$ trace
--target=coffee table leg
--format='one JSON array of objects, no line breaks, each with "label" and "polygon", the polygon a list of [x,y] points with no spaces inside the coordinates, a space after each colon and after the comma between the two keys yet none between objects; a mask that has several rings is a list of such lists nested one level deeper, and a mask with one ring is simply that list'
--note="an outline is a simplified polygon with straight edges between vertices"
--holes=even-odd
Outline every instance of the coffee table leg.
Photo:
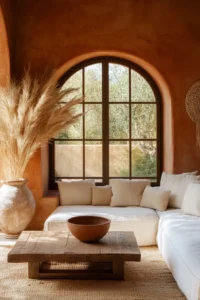
[{"label": "coffee table leg", "polygon": [[38,279],[39,277],[39,271],[40,263],[38,262],[29,262],[28,265],[28,277],[32,279]]},{"label": "coffee table leg", "polygon": [[113,263],[113,275],[115,279],[123,280],[124,278],[124,261],[123,261],[119,259],[118,260],[114,260]]},{"label": "coffee table leg", "polygon": [[[28,265],[28,277],[32,279],[49,278],[60,278],[76,279],[80,278],[85,279],[89,279],[90,275],[89,273],[83,274],[85,273],[81,273],[82,276],[77,277],[77,274],[67,274],[65,271],[63,274],[61,269],[61,273],[57,273],[53,274],[51,272],[49,273],[40,273],[40,262],[29,262]],[[123,280],[124,278],[124,261],[120,260],[121,259],[117,259],[112,261],[112,265],[111,274],[107,273],[103,274],[103,277],[99,276],[98,275],[102,275],[97,273],[97,274],[97,278],[94,278],[94,273],[90,279],[104,279]],[[108,277],[106,276],[109,275]]]}]

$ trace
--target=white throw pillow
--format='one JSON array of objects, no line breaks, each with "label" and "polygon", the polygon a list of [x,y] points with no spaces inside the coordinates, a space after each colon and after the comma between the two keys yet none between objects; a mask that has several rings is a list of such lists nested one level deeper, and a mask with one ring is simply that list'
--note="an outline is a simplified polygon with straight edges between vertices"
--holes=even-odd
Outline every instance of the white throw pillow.
[{"label": "white throw pillow", "polygon": [[96,186],[92,188],[92,205],[101,206],[110,206],[112,194],[112,187],[109,185],[105,185],[107,186]]},{"label": "white throw pillow", "polygon": [[111,206],[139,206],[142,196],[144,190],[147,185],[151,185],[149,180],[141,179],[132,180],[122,179],[111,179],[110,182],[111,187],[112,185],[112,190],[113,194],[111,202]]},{"label": "white throw pillow", "polygon": [[200,183],[190,183],[185,193],[182,205],[182,208],[181,208],[184,214],[194,215],[195,216],[199,216],[200,218]]},{"label": "white throw pillow", "polygon": [[163,189],[159,187],[155,187],[147,186],[146,187],[143,193],[141,201],[140,206],[150,208],[161,211],[165,211],[167,208],[169,200],[170,194],[171,192],[168,190]]},{"label": "white throw pillow", "polygon": [[192,174],[197,175],[198,173],[198,171],[191,171],[193,172],[188,172],[182,174]]},{"label": "white throw pillow", "polygon": [[198,176],[194,174],[190,173],[176,174],[169,174],[165,172],[163,172],[161,178],[160,187],[169,190],[171,190],[171,193],[169,202],[168,206],[174,208],[181,208],[182,203],[185,192],[189,184],[198,180]]},{"label": "white throw pillow", "polygon": [[95,180],[84,180],[80,181],[59,181],[57,182],[60,196],[60,205],[91,205],[92,203],[92,189],[95,184]]}]

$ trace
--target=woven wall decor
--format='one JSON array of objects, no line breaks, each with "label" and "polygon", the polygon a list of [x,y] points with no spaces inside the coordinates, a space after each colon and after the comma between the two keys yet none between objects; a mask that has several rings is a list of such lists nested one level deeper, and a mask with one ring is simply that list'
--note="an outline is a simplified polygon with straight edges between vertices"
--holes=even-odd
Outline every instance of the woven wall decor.
[{"label": "woven wall decor", "polygon": [[199,80],[195,82],[194,82],[187,92],[185,101],[186,109],[187,112],[189,116],[193,122],[198,123],[200,122],[200,80]]},{"label": "woven wall decor", "polygon": [[196,80],[198,81],[194,82],[187,92],[185,102],[186,110],[191,120],[196,123],[196,134],[197,142],[200,148],[200,80]]}]

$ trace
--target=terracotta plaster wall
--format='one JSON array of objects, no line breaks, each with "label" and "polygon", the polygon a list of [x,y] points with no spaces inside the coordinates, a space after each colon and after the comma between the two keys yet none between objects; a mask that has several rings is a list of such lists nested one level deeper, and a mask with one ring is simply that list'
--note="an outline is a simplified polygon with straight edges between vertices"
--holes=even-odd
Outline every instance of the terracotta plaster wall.
[{"label": "terracotta plaster wall", "polygon": [[[15,50],[15,17],[16,17],[15,13],[15,9],[16,1],[8,0],[0,0],[0,86],[5,86],[9,83],[12,76],[14,72],[14,68],[15,64],[14,65],[13,61]],[[39,209],[39,202],[43,193],[43,187],[41,177],[41,160],[40,156],[41,154],[39,150],[34,157],[29,163],[26,171],[25,176],[29,181],[28,184],[34,195],[37,203],[37,213]],[[0,179],[4,179],[4,171],[1,167],[1,157],[0,159]],[[38,228],[34,222],[30,226],[30,228]]]},{"label": "terracotta plaster wall", "polygon": [[10,1],[5,2],[1,0],[0,3],[0,86],[5,86],[9,83],[10,77],[10,54],[11,30],[12,32],[11,27],[12,27],[11,22],[11,15],[9,12],[10,5]]},{"label": "terracotta plaster wall", "polygon": [[[154,66],[167,82],[172,97],[173,143],[171,149],[172,153],[166,155],[175,155],[170,171],[175,173],[197,169],[200,170],[200,151],[196,148],[195,125],[186,115],[184,101],[187,90],[193,82],[200,78],[200,20],[199,16],[200,6],[200,1],[196,0],[191,1],[183,0],[95,0],[19,0],[15,9],[16,18],[15,31],[15,39],[14,68],[16,77],[21,76],[25,67],[30,66],[33,73],[39,73],[48,66],[59,68],[70,60],[88,53],[96,53],[102,51],[117,51],[138,57]],[[41,155],[37,154],[34,162],[27,172],[32,173],[32,168],[39,174],[41,166]],[[39,190],[43,191],[40,185]]]},{"label": "terracotta plaster wall", "polygon": [[[0,0],[0,87],[5,86],[9,83],[10,79],[10,48],[12,37],[12,22],[11,9],[11,4],[9,0],[5,1],[6,0]],[[0,179],[4,179],[4,173],[2,168],[1,167],[1,159],[3,158],[0,158]]]}]

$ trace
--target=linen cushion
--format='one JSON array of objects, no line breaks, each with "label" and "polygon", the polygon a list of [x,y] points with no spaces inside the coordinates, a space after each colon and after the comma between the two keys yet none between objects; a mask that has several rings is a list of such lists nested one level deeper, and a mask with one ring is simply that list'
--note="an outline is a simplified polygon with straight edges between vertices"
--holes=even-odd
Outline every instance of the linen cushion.
[{"label": "linen cushion", "polygon": [[171,192],[168,190],[163,189],[159,187],[156,187],[146,186],[144,191],[142,197],[141,201],[140,206],[155,209],[161,211],[165,211],[167,208],[169,200],[169,197]]},{"label": "linen cushion", "polygon": [[88,205],[92,204],[92,188],[95,184],[95,180],[84,180],[80,181],[59,181],[57,182],[60,196],[60,205]]},{"label": "linen cushion", "polygon": [[186,191],[183,199],[182,208],[183,213],[186,214],[197,216],[200,216],[200,184],[198,183],[190,183]]},{"label": "linen cushion", "polygon": [[190,173],[176,174],[171,174],[164,172],[163,171],[161,178],[160,187],[169,190],[171,190],[171,193],[168,206],[170,207],[177,208],[181,208],[182,203],[185,192],[189,184],[198,180],[198,176],[194,174]]},{"label": "linen cushion", "polygon": [[111,206],[139,206],[142,196],[144,190],[147,185],[151,185],[149,180],[137,180],[117,179],[111,179],[110,182],[112,189],[113,195],[111,201]]},{"label": "linen cushion", "polygon": [[112,187],[108,185],[106,186],[96,186],[92,188],[92,205],[102,206],[106,206],[106,205],[110,206],[112,194]]}]

